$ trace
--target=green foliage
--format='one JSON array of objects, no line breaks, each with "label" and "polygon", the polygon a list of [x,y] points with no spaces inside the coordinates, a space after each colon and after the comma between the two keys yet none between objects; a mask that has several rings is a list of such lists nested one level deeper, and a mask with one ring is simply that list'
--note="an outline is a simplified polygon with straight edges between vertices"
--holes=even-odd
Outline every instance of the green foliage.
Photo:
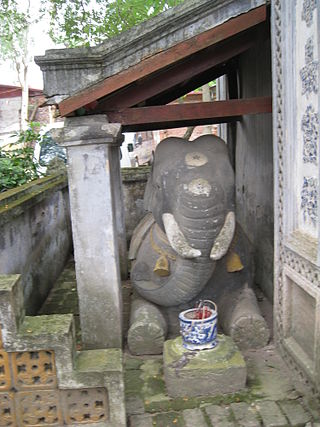
[{"label": "green foliage", "polygon": [[42,142],[42,137],[39,132],[40,124],[34,122],[29,124],[29,128],[23,131],[18,132],[12,137],[15,137],[16,141],[8,145],[8,150],[0,149],[0,192],[19,186],[38,178],[43,175],[38,170],[39,166],[35,161],[33,156],[35,142]]},{"label": "green foliage", "polygon": [[62,43],[68,47],[74,47],[84,45],[96,45],[102,41],[112,37],[155,15],[181,3],[184,0],[79,0],[42,0],[44,10],[49,11],[51,21],[49,33],[54,42]]},{"label": "green foliage", "polygon": [[16,0],[2,0],[0,3],[0,57],[3,59],[9,59],[18,61],[25,57],[26,51],[27,35],[30,17],[28,13],[20,12]]}]

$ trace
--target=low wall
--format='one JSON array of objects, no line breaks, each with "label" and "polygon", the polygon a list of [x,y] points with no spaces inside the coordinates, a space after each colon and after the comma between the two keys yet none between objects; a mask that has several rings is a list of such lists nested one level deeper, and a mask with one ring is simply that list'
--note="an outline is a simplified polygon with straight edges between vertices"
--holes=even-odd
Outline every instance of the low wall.
[{"label": "low wall", "polygon": [[24,297],[27,314],[35,314],[41,305],[63,268],[70,253],[72,243],[68,191],[66,176],[60,174],[40,179],[12,190],[0,194],[0,274],[21,274],[22,278]]},{"label": "low wall", "polygon": [[133,168],[122,168],[121,171],[122,178],[125,213],[125,220],[127,241],[129,245],[134,229],[146,213],[143,203],[143,199],[145,188],[150,172],[151,168],[147,166],[143,167]]}]

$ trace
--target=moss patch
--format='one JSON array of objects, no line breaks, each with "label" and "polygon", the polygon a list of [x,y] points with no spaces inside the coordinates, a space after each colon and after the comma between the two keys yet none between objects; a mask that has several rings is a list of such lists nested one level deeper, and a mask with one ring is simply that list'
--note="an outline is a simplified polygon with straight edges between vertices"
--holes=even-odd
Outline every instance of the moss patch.
[{"label": "moss patch", "polygon": [[122,372],[122,353],[121,349],[105,349],[103,350],[92,350],[82,351],[78,353],[77,360],[77,370],[83,372],[109,372],[113,371]]},{"label": "moss patch", "polygon": [[62,315],[53,315],[31,316],[26,316],[19,332],[19,334],[27,337],[31,337],[35,335],[63,335],[69,333],[70,328],[72,323],[72,314],[66,314]]},{"label": "moss patch", "polygon": [[163,414],[159,414],[153,417],[152,420],[152,424],[157,427],[184,427],[185,425],[182,415],[176,412],[170,412]]}]

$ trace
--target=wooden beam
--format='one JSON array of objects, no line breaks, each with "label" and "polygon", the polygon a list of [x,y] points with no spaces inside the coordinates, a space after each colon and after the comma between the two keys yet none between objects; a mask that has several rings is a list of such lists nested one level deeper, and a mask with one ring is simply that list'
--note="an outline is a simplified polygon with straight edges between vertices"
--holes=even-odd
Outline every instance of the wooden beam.
[{"label": "wooden beam", "polygon": [[222,24],[185,41],[181,42],[174,46],[162,52],[157,53],[143,60],[128,69],[107,78],[101,82],[92,86],[85,90],[66,99],[59,104],[60,115],[65,116],[87,104],[105,96],[133,82],[167,67],[199,51],[248,29],[266,20],[266,6],[264,5],[231,19]]},{"label": "wooden beam", "polygon": [[261,37],[266,38],[266,33],[263,27],[258,26],[255,30],[244,32],[225,41],[207,48],[164,70],[149,77],[134,83],[119,91],[115,92],[105,99],[103,99],[99,102],[99,106],[94,110],[98,113],[103,112],[111,108],[114,109],[128,108],[136,105],[153,97],[158,96],[172,88],[201,74],[208,70],[226,62],[236,56],[254,46]]},{"label": "wooden beam", "polygon": [[111,111],[107,112],[108,119],[112,122],[121,123],[126,130],[146,130],[188,126],[193,125],[214,123],[232,120],[232,116],[238,120],[242,115],[253,114],[268,113],[272,112],[272,101],[271,97],[260,97],[258,98],[229,100],[225,101],[204,102],[185,104],[178,104],[125,109],[120,111]]}]

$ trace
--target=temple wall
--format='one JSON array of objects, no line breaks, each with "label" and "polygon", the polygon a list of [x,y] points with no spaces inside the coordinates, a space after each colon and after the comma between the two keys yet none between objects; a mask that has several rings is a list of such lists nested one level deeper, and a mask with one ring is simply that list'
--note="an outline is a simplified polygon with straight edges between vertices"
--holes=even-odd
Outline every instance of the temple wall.
[{"label": "temple wall", "polygon": [[[272,114],[262,114],[260,115],[248,115],[243,117],[242,121],[237,123],[236,128],[235,166],[236,172],[236,192],[237,218],[254,246],[255,252],[255,265],[256,269],[255,276],[256,281],[271,301],[273,297],[273,159],[272,136]],[[242,54],[239,60],[239,70],[240,98],[247,98],[263,96],[271,96],[271,62],[270,41],[267,42]]]}]

